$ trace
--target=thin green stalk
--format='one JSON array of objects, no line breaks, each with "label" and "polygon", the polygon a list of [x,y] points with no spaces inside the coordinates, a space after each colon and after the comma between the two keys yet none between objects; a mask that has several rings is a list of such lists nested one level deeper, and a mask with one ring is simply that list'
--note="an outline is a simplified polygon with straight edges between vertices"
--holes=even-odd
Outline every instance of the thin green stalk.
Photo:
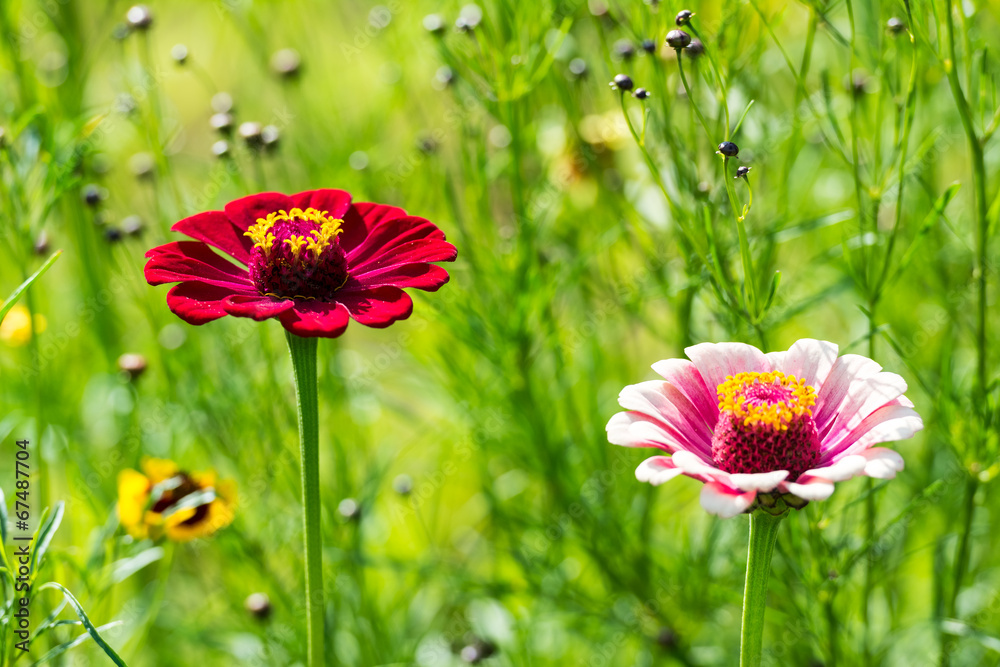
[{"label": "thin green stalk", "polygon": [[778,529],[784,515],[776,516],[758,509],[750,515],[750,531],[742,623],[740,667],[759,667],[762,659],[762,642],[768,583],[774,547],[777,539]]},{"label": "thin green stalk", "polygon": [[293,367],[296,391],[301,457],[301,481],[306,569],[305,576],[307,631],[307,664],[311,667],[321,667],[325,664],[324,595],[322,573],[321,507],[319,473],[317,361],[317,339],[301,337],[285,332]]},{"label": "thin green stalk", "polygon": [[748,238],[743,218],[741,214],[741,208],[729,175],[728,168],[729,156],[723,156],[724,181],[737,226],[739,244],[743,270],[749,321],[756,324],[757,312],[756,278],[751,255]]},{"label": "thin green stalk", "polygon": [[679,74],[684,88],[688,98],[689,103],[696,114],[703,128],[710,143],[714,141],[712,132],[709,128],[707,122],[698,106],[685,76],[683,68],[681,49],[676,49]]}]

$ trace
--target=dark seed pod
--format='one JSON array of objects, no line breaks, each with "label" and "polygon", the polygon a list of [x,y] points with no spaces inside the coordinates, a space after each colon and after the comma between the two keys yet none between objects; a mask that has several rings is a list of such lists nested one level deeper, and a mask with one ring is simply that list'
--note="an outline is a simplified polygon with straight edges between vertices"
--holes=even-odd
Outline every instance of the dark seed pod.
[{"label": "dark seed pod", "polygon": [[586,75],[587,71],[587,64],[582,58],[574,58],[569,62],[568,67],[570,73],[577,77],[582,77]]},{"label": "dark seed pod", "polygon": [[478,638],[474,638],[460,650],[460,656],[463,661],[469,664],[478,664],[492,656],[496,653],[496,646],[490,641]]},{"label": "dark seed pod", "polygon": [[143,221],[138,215],[130,215],[123,219],[121,225],[122,231],[129,236],[140,236],[143,231]]},{"label": "dark seed pod", "polygon": [[636,55],[635,47],[631,41],[626,39],[616,41],[613,48],[615,56],[619,59],[628,62]]},{"label": "dark seed pod", "polygon": [[891,17],[887,22],[887,28],[889,32],[893,35],[897,35],[906,29],[905,23],[900,19],[896,17]]},{"label": "dark seed pod", "polygon": [[358,503],[352,498],[344,498],[338,505],[338,511],[343,518],[353,521],[357,521],[360,517],[361,509]]},{"label": "dark seed pod", "polygon": [[153,18],[151,10],[145,5],[140,4],[132,7],[126,12],[126,20],[129,27],[135,30],[146,30],[153,24]]},{"label": "dark seed pod", "polygon": [[650,97],[650,93],[646,89],[642,88],[637,88],[633,93],[633,97],[640,100],[644,100]]},{"label": "dark seed pod", "polygon": [[273,71],[282,78],[293,78],[298,75],[301,67],[301,58],[298,52],[292,48],[286,48],[278,51],[273,54],[270,61],[270,65]]},{"label": "dark seed pod", "polygon": [[263,127],[260,122],[249,121],[241,124],[238,129],[239,135],[249,148],[260,148],[263,144]]},{"label": "dark seed pod", "polygon": [[230,146],[228,141],[224,140],[218,140],[212,146],[212,152],[215,157],[220,158],[227,157],[230,153]]},{"label": "dark seed pod", "polygon": [[263,593],[253,593],[246,598],[244,606],[248,613],[258,619],[263,620],[270,616],[272,609],[269,597]]},{"label": "dark seed pod", "polygon": [[184,65],[188,59],[189,53],[188,48],[183,44],[178,43],[172,47],[170,53],[172,59],[179,65]]},{"label": "dark seed pod", "polygon": [[102,189],[98,185],[90,184],[85,186],[82,193],[83,200],[88,206],[95,207],[99,204],[103,197]]},{"label": "dark seed pod", "polygon": [[117,364],[120,371],[127,375],[128,379],[132,380],[136,379],[143,374],[147,367],[147,361],[142,355],[134,353],[127,353],[122,355],[117,359]]},{"label": "dark seed pod", "polygon": [[664,648],[669,649],[675,648],[678,643],[678,638],[674,630],[668,627],[662,627],[657,636],[657,644]]},{"label": "dark seed pod", "polygon": [[35,241],[33,248],[34,253],[38,255],[45,255],[49,248],[49,242],[47,233],[43,229]]},{"label": "dark seed pod", "polygon": [[234,102],[232,96],[227,92],[221,92],[214,94],[211,100],[211,106],[214,112],[219,113],[232,113],[234,106]]},{"label": "dark seed pod", "polygon": [[691,43],[691,38],[689,34],[682,30],[675,29],[667,33],[666,42],[671,48],[680,49],[686,47]]},{"label": "dark seed pod", "polygon": [[413,481],[411,477],[405,473],[397,476],[393,481],[393,488],[396,493],[402,496],[407,496],[412,492],[413,486]]},{"label": "dark seed pod", "polygon": [[675,21],[676,25],[680,26],[689,25],[691,18],[695,15],[691,11],[687,9],[683,9],[676,14]]},{"label": "dark seed pod", "polygon": [[115,243],[121,240],[123,236],[121,230],[116,227],[110,226],[105,228],[104,235],[104,239],[110,243]]},{"label": "dark seed pod", "polygon": [[646,39],[642,40],[641,45],[642,50],[648,54],[654,54],[656,51],[656,43],[654,39]]},{"label": "dark seed pod", "polygon": [[212,129],[223,134],[227,135],[231,133],[235,120],[231,113],[225,112],[213,114],[209,119],[209,123]]},{"label": "dark seed pod", "polygon": [[623,74],[619,74],[614,77],[614,79],[609,85],[614,89],[625,91],[631,91],[634,85],[632,79],[627,75]]},{"label": "dark seed pod", "polygon": [[746,178],[751,168],[747,166],[741,166],[737,169],[735,178],[733,179]]},{"label": "dark seed pod", "polygon": [[734,157],[738,155],[739,149],[737,145],[729,140],[718,144],[718,153],[719,153],[727,157]]},{"label": "dark seed pod", "polygon": [[270,151],[277,149],[280,141],[280,131],[275,125],[270,124],[263,127],[261,133],[261,140],[264,148]]},{"label": "dark seed pod", "polygon": [[434,35],[441,35],[445,31],[446,25],[444,18],[439,14],[430,14],[425,16],[422,22],[423,28]]},{"label": "dark seed pod", "polygon": [[698,39],[693,39],[690,43],[685,50],[692,58],[696,58],[704,54],[705,50],[704,44]]}]

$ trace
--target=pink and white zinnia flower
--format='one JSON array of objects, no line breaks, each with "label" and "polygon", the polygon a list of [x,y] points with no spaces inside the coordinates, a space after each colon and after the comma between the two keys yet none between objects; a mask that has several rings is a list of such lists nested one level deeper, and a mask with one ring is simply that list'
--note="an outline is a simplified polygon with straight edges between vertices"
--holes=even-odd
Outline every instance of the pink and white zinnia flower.
[{"label": "pink and white zinnia flower", "polygon": [[833,492],[835,483],[860,475],[889,480],[905,465],[896,451],[872,445],[909,438],[924,425],[904,393],[908,386],[898,374],[883,372],[880,365],[864,356],[849,354],[840,357],[837,344],[802,338],[787,351],[765,354],[751,345],[739,343],[702,343],[684,350],[690,359],[661,360],[651,367],[665,379],[627,386],[620,392],[619,404],[628,411],[615,414],[606,426],[610,443],[631,447],[654,447],[672,455],[647,458],[636,470],[637,479],[657,485],[684,474],[704,483],[699,500],[707,512],[728,518],[760,506],[764,508],[802,507],[809,501],[826,500]]}]

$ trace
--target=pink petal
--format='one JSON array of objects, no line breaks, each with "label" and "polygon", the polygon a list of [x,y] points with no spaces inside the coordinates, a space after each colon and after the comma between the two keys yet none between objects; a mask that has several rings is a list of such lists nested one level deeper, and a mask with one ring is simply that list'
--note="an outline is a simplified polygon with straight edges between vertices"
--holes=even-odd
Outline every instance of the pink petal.
[{"label": "pink petal", "polygon": [[833,446],[825,450],[820,462],[825,465],[845,454],[863,454],[872,444],[907,439],[923,428],[922,419],[913,409],[896,403],[891,403],[880,408],[867,417],[854,429]]},{"label": "pink petal", "polygon": [[660,375],[687,398],[698,412],[709,430],[714,430],[719,414],[716,387],[709,389],[694,363],[686,359],[669,359],[656,362],[652,366],[653,370]]},{"label": "pink petal", "polygon": [[743,372],[766,372],[771,370],[770,362],[760,350],[748,344],[727,342],[715,344],[711,343],[702,343],[688,348],[684,351],[694,363],[709,389],[715,389],[730,376]]},{"label": "pink petal", "polygon": [[891,479],[895,477],[897,472],[902,471],[905,466],[903,458],[896,452],[886,448],[877,447],[865,450],[861,455],[866,460],[866,464],[864,468],[864,474],[869,477],[881,479]]},{"label": "pink petal", "polygon": [[903,394],[907,388],[906,382],[897,374],[886,372],[880,372],[869,378],[851,383],[835,417],[826,428],[826,432],[820,430],[820,435],[824,442],[835,443],[861,423],[863,419],[879,408],[888,404]]},{"label": "pink petal", "polygon": [[729,488],[717,482],[708,482],[701,488],[700,501],[703,508],[710,513],[725,518],[730,518],[740,514],[750,507],[756,496],[756,492],[752,491],[742,493],[738,490]]},{"label": "pink petal", "polygon": [[156,285],[173,282],[194,281],[228,288],[237,293],[257,293],[246,270],[239,267],[213,252],[206,244],[196,241],[182,241],[170,243],[150,249],[146,254],[148,260],[144,270],[145,276],[150,285]]},{"label": "pink petal", "polygon": [[811,477],[820,477],[833,482],[845,481],[861,474],[864,470],[867,461],[863,456],[857,455],[848,455],[840,459],[831,465],[825,467],[817,468],[805,471],[800,479],[804,476]]},{"label": "pink petal", "polygon": [[232,223],[227,215],[221,211],[210,211],[186,218],[174,224],[171,229],[214,247],[233,257],[244,264],[248,264],[253,242],[250,238],[244,235],[244,231]]},{"label": "pink petal", "polygon": [[302,209],[312,208],[326,213],[336,219],[343,219],[351,204],[351,194],[345,191],[336,189],[319,189],[297,193],[290,196],[292,206]]},{"label": "pink petal", "polygon": [[343,304],[301,300],[294,302],[294,307],[279,314],[278,318],[286,330],[301,337],[323,337],[332,338],[340,336],[346,329],[350,319],[347,309]]},{"label": "pink petal", "polygon": [[269,213],[281,210],[287,211],[295,207],[291,198],[284,194],[273,192],[266,192],[245,197],[231,202],[225,206],[225,213],[232,223],[242,231],[246,231],[260,218],[266,217]]},{"label": "pink petal", "polygon": [[196,282],[184,282],[170,289],[166,299],[169,309],[187,323],[194,325],[201,325],[220,318],[227,314],[221,304],[222,300],[232,295],[233,291],[228,288]]},{"label": "pink petal", "polygon": [[656,419],[666,425],[671,432],[677,433],[677,439],[684,444],[684,448],[698,452],[705,456],[711,457],[711,441],[712,433],[688,399],[678,390],[669,383],[661,381],[650,381],[627,386],[619,394],[619,404],[626,409],[640,412]]},{"label": "pink petal", "polygon": [[678,476],[683,472],[680,469],[675,467],[670,457],[662,456],[655,456],[643,461],[637,468],[635,474],[638,481],[647,482],[655,486],[657,486]]},{"label": "pink petal", "polygon": [[781,470],[771,472],[747,474],[739,473],[729,475],[729,483],[738,489],[745,491],[769,492],[776,488],[788,476],[789,471]]},{"label": "pink petal", "polygon": [[833,343],[811,339],[800,339],[793,344],[781,360],[781,364],[774,369],[803,380],[808,385],[818,389],[827,378],[836,361],[839,350],[838,346]]},{"label": "pink petal", "polygon": [[785,493],[791,493],[796,496],[805,500],[812,501],[820,501],[828,499],[832,494],[834,490],[834,484],[829,480],[819,477],[802,476],[796,483],[784,482],[779,486],[779,490]]},{"label": "pink petal", "polygon": [[882,368],[875,361],[859,355],[850,354],[837,358],[827,378],[817,390],[817,397],[813,412],[814,419],[818,430],[821,434],[826,432],[830,425],[839,413],[841,404],[844,402],[853,383],[862,382],[880,372]]},{"label": "pink petal", "polygon": [[694,478],[706,481],[719,481],[728,482],[729,474],[723,471],[711,464],[711,459],[706,460],[697,454],[693,452],[685,450],[680,450],[673,453],[672,458],[674,465],[682,470],[685,474]]},{"label": "pink petal", "polygon": [[368,290],[355,292],[338,292],[336,296],[339,302],[345,306],[353,319],[366,326],[377,328],[384,328],[399,320],[409,317],[412,312],[413,305],[410,297],[399,288],[388,286]]},{"label": "pink petal", "polygon": [[629,447],[655,447],[670,452],[674,452],[684,449],[685,444],[679,440],[676,433],[668,430],[662,422],[639,412],[620,412],[612,416],[606,427],[609,443]]},{"label": "pink petal", "polygon": [[223,300],[222,307],[230,315],[249,318],[260,321],[272,318],[293,307],[295,303],[290,299],[282,299],[269,296],[255,296],[233,295]]}]

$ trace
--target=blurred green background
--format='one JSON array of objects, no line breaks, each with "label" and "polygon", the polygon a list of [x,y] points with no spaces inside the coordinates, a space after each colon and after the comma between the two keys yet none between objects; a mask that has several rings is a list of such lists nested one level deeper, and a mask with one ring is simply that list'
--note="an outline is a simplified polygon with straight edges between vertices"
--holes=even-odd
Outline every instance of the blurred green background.
[{"label": "blurred green background", "polygon": [[[96,624],[124,621],[104,634],[130,665],[290,665],[305,660],[297,444],[291,371],[280,325],[227,318],[202,327],[187,326],[166,309],[164,287],[149,288],[142,276],[145,250],[173,239],[172,222],[252,192],[336,187],[363,201],[391,203],[436,222],[460,250],[450,283],[434,294],[417,293],[413,317],[382,331],[352,324],[341,339],[320,341],[321,438],[328,640],[335,665],[733,665],[738,645],[748,522],[711,518],[698,505],[699,484],[683,477],[657,490],[634,480],[633,469],[650,453],[612,447],[603,433],[622,386],[654,377],[648,365],[699,341],[743,340],[778,351],[803,336],[832,340],[903,375],[928,428],[898,447],[908,467],[894,482],[850,481],[784,523],[773,568],[763,660],[769,665],[986,665],[1000,661],[1000,567],[991,521],[996,499],[995,257],[987,246],[1000,205],[976,213],[973,158],[947,73],[952,61],[983,156],[985,203],[993,204],[998,153],[989,138],[997,96],[997,5],[904,3],[725,1],[687,4],[708,54],[681,58],[692,93],[682,88],[675,52],[662,44],[681,5],[638,0],[541,2],[188,1],[150,2],[151,25],[127,27],[128,3],[93,0],[2,0],[0,66],[0,285],[7,294],[58,248],[65,253],[20,301],[37,323],[33,333],[11,320],[0,332],[0,485],[11,497],[15,437],[42,441],[32,488],[67,511],[46,563],[46,576],[72,589]],[[240,485],[235,524],[210,539],[176,545],[132,541],[116,526],[116,475],[145,455],[171,458],[187,469],[213,468]],[[781,281],[769,309],[756,318],[742,306],[738,238],[715,145],[728,136],[718,82],[723,82],[732,128],[753,99],[735,140],[755,195],[747,220],[758,292],[767,295],[776,269]],[[14,664],[27,665],[82,631],[70,625],[53,630]],[[88,641],[47,664],[110,665]],[[644,104],[607,86],[619,72],[653,93]],[[271,615],[260,619],[244,607],[253,592],[268,595]],[[656,168],[651,172],[623,117],[624,102]],[[988,279],[986,327],[978,323],[979,274]],[[143,355],[144,373],[120,371],[122,354]],[[55,607],[58,595],[38,592],[36,619]],[[944,27],[950,11],[955,33],[953,61]],[[707,269],[710,254],[724,270],[721,283]]]}]

